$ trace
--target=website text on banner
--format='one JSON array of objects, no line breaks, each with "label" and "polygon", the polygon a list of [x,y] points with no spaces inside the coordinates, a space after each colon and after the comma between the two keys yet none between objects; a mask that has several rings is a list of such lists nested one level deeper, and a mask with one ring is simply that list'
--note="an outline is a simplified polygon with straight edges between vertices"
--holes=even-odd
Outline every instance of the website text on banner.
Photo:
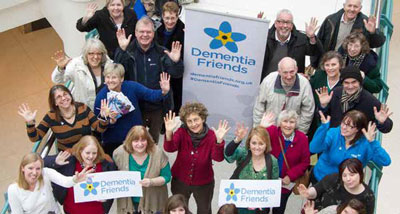
[{"label": "website text on banner", "polygon": [[276,207],[280,207],[281,187],[281,180],[221,180],[219,191],[219,206],[221,206],[228,203],[232,203],[236,205],[236,207],[243,208],[257,208]]},{"label": "website text on banner", "polygon": [[111,172],[102,172],[98,173],[90,174],[86,182],[82,182],[74,185],[74,195],[76,203],[83,202],[103,200],[114,198],[129,197],[142,197],[142,186],[138,183],[141,179],[140,172],[126,171],[113,171]]},{"label": "website text on banner", "polygon": [[[252,126],[252,111],[260,80],[267,37],[269,21],[252,18],[247,18],[239,17],[229,14],[223,14],[207,11],[197,10],[189,8],[186,11],[185,44],[184,56],[185,70],[183,84],[183,103],[190,101],[199,101],[207,106],[210,116],[207,123],[215,127],[220,119],[227,119],[230,125],[236,122],[243,122],[248,126]],[[232,134],[234,129],[230,129]]]}]

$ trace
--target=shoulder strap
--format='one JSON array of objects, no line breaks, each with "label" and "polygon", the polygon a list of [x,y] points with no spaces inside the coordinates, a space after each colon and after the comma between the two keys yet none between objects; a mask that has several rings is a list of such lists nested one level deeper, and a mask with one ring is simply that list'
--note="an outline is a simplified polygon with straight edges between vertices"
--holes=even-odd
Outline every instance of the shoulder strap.
[{"label": "shoulder strap", "polygon": [[270,153],[267,153],[265,156],[266,165],[268,172],[267,171],[268,175],[267,173],[267,179],[272,179],[272,158]]},{"label": "shoulder strap", "polygon": [[233,175],[229,178],[232,179],[239,179],[239,176],[244,167],[250,162],[251,158],[251,154],[250,150],[249,150],[247,155],[245,159],[241,162],[239,163],[237,167],[234,171]]},{"label": "shoulder strap", "polygon": [[278,136],[279,142],[281,149],[285,164],[286,164],[288,171],[290,169],[289,165],[287,161],[283,147],[283,144],[281,140],[280,136]]}]

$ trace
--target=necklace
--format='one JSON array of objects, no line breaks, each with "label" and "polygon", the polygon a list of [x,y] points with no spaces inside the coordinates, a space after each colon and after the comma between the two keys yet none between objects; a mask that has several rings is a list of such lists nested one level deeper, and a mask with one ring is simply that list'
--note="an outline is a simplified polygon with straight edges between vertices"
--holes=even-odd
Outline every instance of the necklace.
[{"label": "necklace", "polygon": [[68,120],[75,116],[75,107],[73,107],[72,112],[68,115],[64,113],[62,113],[62,117],[67,120]]},{"label": "necklace", "polygon": [[[96,164],[93,163],[92,166],[93,169],[96,170]],[[85,167],[83,163],[80,164],[83,170]]]}]

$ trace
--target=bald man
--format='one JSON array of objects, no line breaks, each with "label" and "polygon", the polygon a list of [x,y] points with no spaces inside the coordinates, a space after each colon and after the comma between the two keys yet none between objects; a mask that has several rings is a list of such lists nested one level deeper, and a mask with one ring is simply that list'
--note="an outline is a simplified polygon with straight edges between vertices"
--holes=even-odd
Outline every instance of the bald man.
[{"label": "bald man", "polygon": [[298,121],[298,129],[304,133],[307,134],[309,128],[314,114],[315,107],[312,90],[308,80],[301,75],[297,74],[298,69],[296,61],[289,57],[283,57],[278,64],[278,71],[273,72],[264,78],[260,86],[258,95],[256,99],[253,114],[253,120],[254,126],[259,124],[264,113],[267,112],[272,112],[277,117],[282,110],[295,110],[299,116]]},{"label": "bald man", "polygon": [[[335,13],[330,15],[326,18],[322,24],[317,36],[322,43],[324,51],[325,52],[332,50],[338,50],[342,44],[344,40],[351,32],[358,31],[362,32],[366,37],[369,42],[371,48],[376,48],[382,46],[385,42],[386,38],[382,32],[380,32],[376,25],[376,18],[373,16],[368,17],[361,12],[362,6],[362,0],[346,0],[344,4],[342,9]],[[311,59],[313,67],[317,68],[322,55],[318,57],[312,57]]]}]

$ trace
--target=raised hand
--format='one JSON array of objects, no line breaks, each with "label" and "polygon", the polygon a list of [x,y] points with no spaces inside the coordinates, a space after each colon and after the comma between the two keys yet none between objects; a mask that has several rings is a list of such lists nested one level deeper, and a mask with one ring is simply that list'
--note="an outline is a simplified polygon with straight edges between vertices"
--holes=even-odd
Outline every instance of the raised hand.
[{"label": "raised hand", "polygon": [[262,17],[263,19],[264,14],[264,13],[265,12],[261,11],[257,14],[257,18],[261,19]]},{"label": "raised hand", "polygon": [[317,26],[318,22],[318,20],[314,17],[313,16],[310,20],[309,24],[307,23],[305,23],[305,31],[308,38],[314,38],[315,36],[316,31],[318,30],[320,26]]},{"label": "raised hand", "polygon": [[321,106],[325,108],[329,103],[332,98],[333,92],[332,90],[331,93],[328,93],[328,88],[324,86],[320,88],[315,90],[315,91],[318,96],[320,103]]},{"label": "raised hand", "polygon": [[127,37],[126,36],[124,28],[120,28],[122,29],[118,29],[116,33],[116,38],[117,36],[118,43],[121,49],[125,51],[131,40],[132,34]]},{"label": "raised hand", "polygon": [[65,165],[69,163],[70,162],[66,160],[71,156],[71,153],[70,153],[66,151],[62,151],[60,152],[59,152],[55,160],[55,162],[57,165],[61,165],[59,166]]},{"label": "raised hand", "polygon": [[86,9],[86,16],[89,20],[94,15],[98,7],[96,3],[92,3],[88,4],[88,5]]},{"label": "raised hand", "polygon": [[240,143],[244,138],[247,134],[249,127],[245,127],[243,123],[242,124],[240,123],[236,123],[236,125],[235,136],[236,136],[234,140],[235,143]]},{"label": "raised hand", "polygon": [[175,120],[175,113],[170,110],[166,115],[164,118],[164,122],[166,131],[167,134],[167,132],[172,133],[172,132],[177,125],[177,122]]},{"label": "raised hand", "polygon": [[[86,180],[87,179],[87,175],[91,173],[95,172],[95,170],[89,166],[86,166],[82,171],[78,173],[76,170],[74,177],[73,175],[73,181],[76,183],[82,182]],[[91,168],[90,170],[88,169]]]},{"label": "raised hand", "polygon": [[171,51],[166,50],[164,51],[169,57],[172,61],[177,62],[180,60],[182,46],[179,41],[175,41],[172,43],[171,50]]},{"label": "raised hand", "polygon": [[108,119],[109,116],[110,118],[111,111],[109,107],[109,101],[106,99],[102,99],[101,102],[100,114],[103,118]]},{"label": "raised hand", "polygon": [[22,116],[28,124],[34,124],[35,119],[37,111],[36,109],[33,113],[31,110],[28,104],[24,104],[24,103],[20,105],[18,110],[18,114]]},{"label": "raised hand", "polygon": [[322,124],[325,124],[329,122],[331,118],[329,115],[326,117],[325,116],[323,112],[321,111],[319,111],[320,119]]},{"label": "raised hand", "polygon": [[375,34],[376,28],[376,18],[375,16],[371,16],[367,19],[369,20],[363,19],[363,20],[365,27],[367,31],[373,34],[374,32]]},{"label": "raised hand", "polygon": [[304,184],[299,184],[299,186],[297,188],[300,196],[302,196],[304,198],[308,199],[309,197],[309,195],[307,187],[304,186]]},{"label": "raised hand", "polygon": [[390,117],[393,113],[394,112],[389,112],[389,109],[386,104],[381,104],[381,107],[379,111],[377,111],[377,108],[375,106],[373,107],[375,119],[380,123],[378,124],[383,124],[389,116]]},{"label": "raised hand", "polygon": [[368,129],[367,131],[364,127],[362,130],[363,133],[366,138],[369,142],[373,142],[375,138],[376,134],[376,124],[371,121],[368,124]]},{"label": "raised hand", "polygon": [[307,200],[307,201],[304,206],[304,214],[317,214],[318,212],[319,211],[314,209],[315,205],[314,201],[310,200]]},{"label": "raised hand", "polygon": [[218,129],[216,130],[213,126],[212,128],[215,133],[217,140],[217,142],[218,144],[222,142],[225,135],[228,131],[229,131],[230,127],[228,127],[228,121],[224,120],[225,121],[220,120],[219,123]]},{"label": "raised hand", "polygon": [[162,92],[163,95],[165,95],[169,92],[170,88],[170,75],[168,73],[164,72],[163,71],[160,75],[160,85]]},{"label": "raised hand", "polygon": [[275,115],[271,112],[265,112],[263,115],[259,125],[266,128],[274,124],[275,122]]},{"label": "raised hand", "polygon": [[52,57],[50,58],[55,61],[59,69],[64,70],[69,62],[71,61],[71,58],[66,55],[65,54],[62,50],[58,50],[60,51],[56,51]]}]

